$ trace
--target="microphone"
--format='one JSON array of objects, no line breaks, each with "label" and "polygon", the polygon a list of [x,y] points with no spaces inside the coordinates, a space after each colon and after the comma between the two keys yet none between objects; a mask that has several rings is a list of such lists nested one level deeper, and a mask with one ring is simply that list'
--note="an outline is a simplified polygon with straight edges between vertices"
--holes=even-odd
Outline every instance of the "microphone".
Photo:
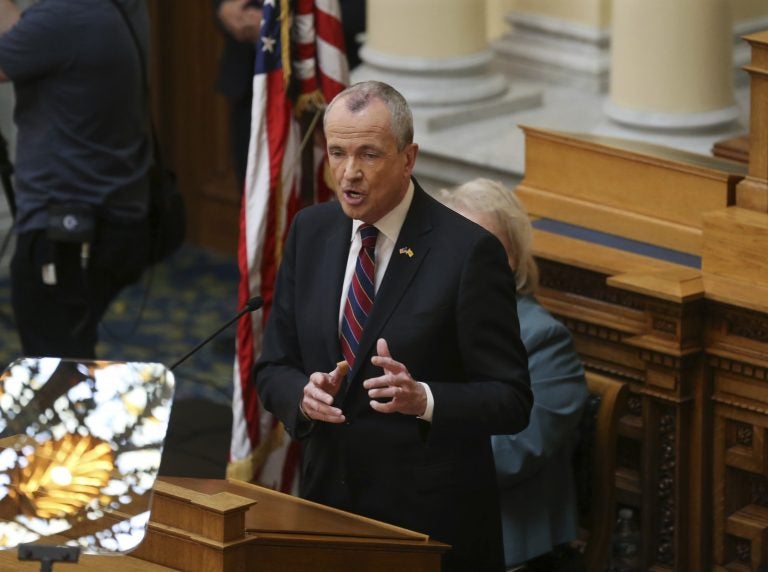
[{"label": "microphone", "polygon": [[173,370],[179,365],[185,361],[228,327],[235,322],[245,314],[260,309],[263,304],[263,299],[259,296],[255,296],[248,300],[243,308],[231,319],[201,342],[185,355],[170,366],[169,369]]}]

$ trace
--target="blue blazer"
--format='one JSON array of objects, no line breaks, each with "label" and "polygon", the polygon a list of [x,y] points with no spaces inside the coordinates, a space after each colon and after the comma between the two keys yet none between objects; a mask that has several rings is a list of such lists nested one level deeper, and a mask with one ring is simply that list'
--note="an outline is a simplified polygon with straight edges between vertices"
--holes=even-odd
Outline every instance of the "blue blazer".
[{"label": "blue blazer", "polygon": [[554,318],[531,296],[518,296],[518,309],[522,339],[528,353],[530,379],[534,400],[529,426],[517,435],[493,436],[492,441],[500,493],[506,566],[510,567],[550,551],[555,546],[575,539],[578,532],[576,498],[571,458],[578,436],[577,428],[588,393],[582,363],[574,349],[568,329]]},{"label": "blue blazer", "polygon": [[[301,209],[292,222],[277,280],[274,301],[265,330],[262,355],[256,367],[256,382],[263,405],[282,420],[290,434],[302,440],[301,497],[426,533],[453,546],[443,563],[443,571],[504,571],[498,496],[490,435],[515,433],[527,425],[531,398],[525,349],[519,336],[513,278],[502,244],[491,234],[431,198],[417,184],[414,196],[361,338],[358,357],[335,401],[346,415],[346,424],[313,423],[309,428],[297,409],[310,373],[332,370],[341,356],[338,332],[339,310],[352,223],[335,201]],[[378,337],[387,339],[392,356],[406,365],[414,379],[428,383],[434,395],[435,406],[432,424],[407,415],[375,413],[362,380],[382,374],[370,361]]]}]

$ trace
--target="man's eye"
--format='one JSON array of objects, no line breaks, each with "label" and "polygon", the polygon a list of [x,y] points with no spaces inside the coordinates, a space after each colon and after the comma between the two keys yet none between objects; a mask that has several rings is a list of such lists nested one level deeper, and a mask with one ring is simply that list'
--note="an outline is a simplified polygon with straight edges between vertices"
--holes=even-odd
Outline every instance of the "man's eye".
[{"label": "man's eye", "polygon": [[364,153],[363,156],[366,159],[375,159],[379,156],[377,154],[370,152],[368,153]]}]

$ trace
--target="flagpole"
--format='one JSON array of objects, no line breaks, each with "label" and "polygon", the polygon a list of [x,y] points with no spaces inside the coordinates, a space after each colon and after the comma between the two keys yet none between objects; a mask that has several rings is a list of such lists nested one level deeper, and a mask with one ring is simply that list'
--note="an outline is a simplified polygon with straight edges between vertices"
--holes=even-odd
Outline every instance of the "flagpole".
[{"label": "flagpole", "polygon": [[[306,117],[300,123],[301,127],[305,129],[298,150],[296,159],[292,162],[290,171],[286,175],[282,184],[291,179],[296,168],[300,163],[305,171],[313,172],[315,167],[314,156],[314,148],[310,146],[309,151],[307,151],[307,146],[313,134],[324,107],[317,106],[313,116],[307,126]],[[300,193],[302,206],[307,206],[315,203],[314,199],[315,185],[314,176],[302,176]]]}]

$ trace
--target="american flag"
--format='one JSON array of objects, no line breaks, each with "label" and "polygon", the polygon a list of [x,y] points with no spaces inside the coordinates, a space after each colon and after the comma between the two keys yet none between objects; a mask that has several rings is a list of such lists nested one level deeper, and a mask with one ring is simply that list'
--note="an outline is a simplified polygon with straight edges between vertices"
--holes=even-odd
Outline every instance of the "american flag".
[{"label": "american flag", "polygon": [[[238,297],[240,306],[256,294],[265,299],[262,310],[245,316],[238,322],[233,397],[233,428],[227,477],[255,482],[286,492],[295,492],[297,484],[298,447],[288,437],[280,423],[260,406],[252,376],[253,365],[260,352],[263,326],[272,304],[274,283],[283,245],[291,220],[301,205],[301,132],[298,116],[305,110],[317,110],[315,118],[320,117],[322,107],[348,84],[348,72],[338,0],[264,0],[260,37],[256,45],[256,61],[254,73],[251,130],[248,163],[241,209],[238,259],[241,276]],[[313,200],[326,200],[332,195],[322,177],[325,160],[324,150],[315,146],[314,172],[308,174],[314,181]],[[316,130],[322,127],[321,122],[311,123]]]}]

